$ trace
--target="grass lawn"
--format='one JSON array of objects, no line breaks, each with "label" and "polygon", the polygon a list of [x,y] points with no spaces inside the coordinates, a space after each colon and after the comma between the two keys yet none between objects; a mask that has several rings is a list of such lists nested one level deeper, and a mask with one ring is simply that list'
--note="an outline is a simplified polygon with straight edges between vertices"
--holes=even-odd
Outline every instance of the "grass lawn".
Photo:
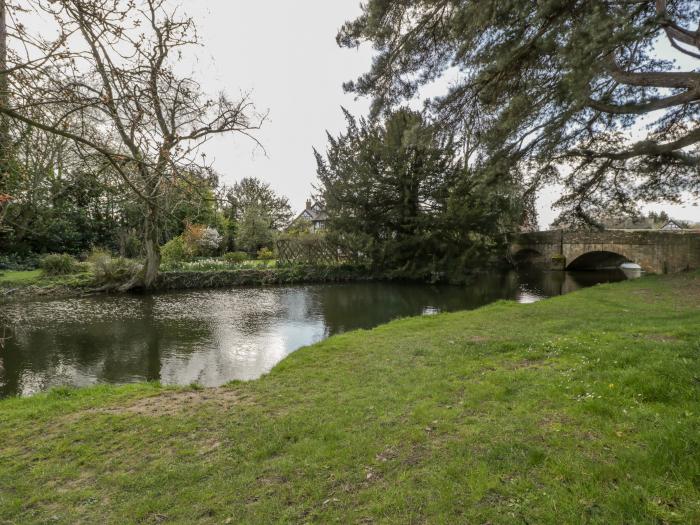
[{"label": "grass lawn", "polygon": [[30,271],[4,271],[0,272],[0,287],[13,288],[18,288],[31,286],[35,286],[43,288],[50,288],[59,286],[74,287],[80,287],[94,285],[94,278],[91,272],[85,271],[68,275],[60,276],[46,276],[43,271],[39,269]]},{"label": "grass lawn", "polygon": [[25,286],[38,284],[41,279],[43,274],[43,270],[34,270],[30,271],[0,271],[0,286]]},{"label": "grass lawn", "polygon": [[680,523],[700,523],[700,273],[600,286],[531,305],[501,302],[476,311],[400,320],[373,330],[348,333],[294,353],[263,379],[214,390],[173,390],[152,385],[55,391],[46,395],[0,402],[0,523],[213,523],[519,523]]}]

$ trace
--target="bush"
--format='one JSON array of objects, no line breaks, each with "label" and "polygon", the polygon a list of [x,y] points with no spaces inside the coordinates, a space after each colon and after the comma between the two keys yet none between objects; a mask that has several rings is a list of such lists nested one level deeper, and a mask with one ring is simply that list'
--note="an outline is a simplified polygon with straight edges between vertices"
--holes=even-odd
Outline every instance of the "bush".
[{"label": "bush", "polygon": [[0,255],[0,270],[19,271],[25,271],[34,270],[40,267],[40,258],[38,255],[30,253],[31,254],[24,255],[14,254]]},{"label": "bush", "polygon": [[186,247],[185,241],[181,235],[168,241],[165,245],[161,247],[161,253],[162,261],[167,264],[179,263],[190,259],[191,257]]},{"label": "bush", "polygon": [[79,268],[75,259],[71,256],[67,254],[51,254],[43,257],[40,262],[40,266],[48,276],[68,275],[79,271]]},{"label": "bush", "polygon": [[270,260],[274,259],[274,253],[269,248],[265,247],[264,247],[259,250],[257,254],[257,258],[260,260]]},{"label": "bush", "polygon": [[141,255],[142,249],[142,241],[133,229],[126,231],[119,231],[118,236],[119,252],[123,257],[130,258],[137,258]]},{"label": "bush", "polygon": [[202,225],[188,225],[182,236],[184,242],[185,250],[192,256],[208,256],[217,252],[223,239],[216,229]]},{"label": "bush", "polygon": [[96,282],[101,284],[125,282],[132,278],[142,268],[139,264],[132,260],[119,257],[113,257],[109,252],[102,250],[94,250],[88,259],[92,267]]},{"label": "bush", "polygon": [[202,236],[199,242],[199,249],[200,253],[205,255],[217,253],[221,245],[223,238],[217,230],[210,227],[205,228]]},{"label": "bush", "polygon": [[230,252],[226,253],[223,257],[226,262],[230,264],[240,264],[244,262],[249,259],[248,253],[237,251],[239,252]]}]

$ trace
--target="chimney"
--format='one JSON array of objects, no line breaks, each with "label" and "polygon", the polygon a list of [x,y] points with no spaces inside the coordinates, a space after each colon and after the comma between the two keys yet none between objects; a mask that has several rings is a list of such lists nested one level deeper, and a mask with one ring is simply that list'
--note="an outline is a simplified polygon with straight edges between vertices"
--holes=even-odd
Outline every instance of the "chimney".
[{"label": "chimney", "polygon": [[312,208],[312,201],[311,199],[307,199],[306,202],[306,209],[309,210]]}]

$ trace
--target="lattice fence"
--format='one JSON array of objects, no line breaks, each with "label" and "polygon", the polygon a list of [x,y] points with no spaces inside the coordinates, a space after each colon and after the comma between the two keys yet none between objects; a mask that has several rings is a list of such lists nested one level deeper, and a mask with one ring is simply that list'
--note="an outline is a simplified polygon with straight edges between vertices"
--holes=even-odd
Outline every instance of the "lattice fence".
[{"label": "lattice fence", "polygon": [[340,259],[340,253],[338,247],[334,244],[323,238],[315,238],[311,239],[282,239],[277,241],[278,264],[295,264],[326,265],[338,263]]}]

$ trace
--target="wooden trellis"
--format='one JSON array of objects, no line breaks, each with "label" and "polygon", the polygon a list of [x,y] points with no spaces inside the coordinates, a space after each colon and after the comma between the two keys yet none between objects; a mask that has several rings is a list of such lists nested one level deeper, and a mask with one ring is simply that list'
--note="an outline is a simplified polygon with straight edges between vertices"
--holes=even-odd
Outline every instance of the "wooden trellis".
[{"label": "wooden trellis", "polygon": [[294,264],[327,265],[336,263],[340,260],[338,247],[324,238],[316,238],[312,239],[283,239],[277,241],[278,264]]}]

